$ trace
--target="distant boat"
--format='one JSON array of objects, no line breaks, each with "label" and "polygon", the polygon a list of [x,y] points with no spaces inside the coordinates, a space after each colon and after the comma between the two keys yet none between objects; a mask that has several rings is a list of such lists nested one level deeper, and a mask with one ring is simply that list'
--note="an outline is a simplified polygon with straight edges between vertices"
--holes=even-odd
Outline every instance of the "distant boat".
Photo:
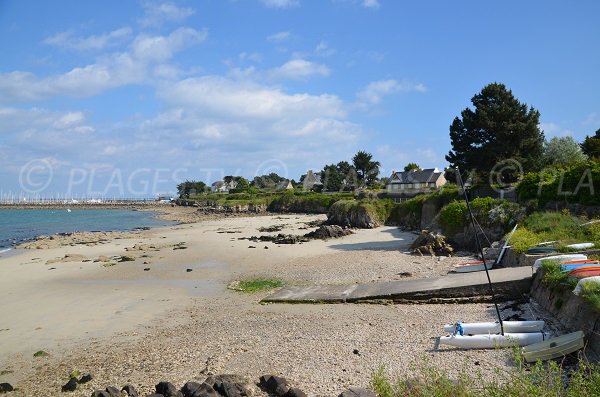
[{"label": "distant boat", "polygon": [[69,208],[67,208],[67,212],[70,213],[71,211],[71,209]]},{"label": "distant boat", "polygon": [[[453,269],[454,272],[462,273],[480,271],[484,270],[484,267],[483,261],[475,261],[471,262],[466,262],[457,264]],[[490,269],[494,266],[494,261],[486,261],[485,268]]]},{"label": "distant boat", "polygon": [[584,279],[589,277],[593,277],[600,276],[600,266],[584,266],[586,267],[581,267],[571,270],[568,274],[568,276],[579,279]]},{"label": "distant boat", "polygon": [[584,335],[582,331],[578,331],[550,339],[541,342],[528,345],[522,348],[522,353],[525,361],[529,362],[550,360],[554,358],[561,357],[576,351],[584,347]]},{"label": "distant boat", "polygon": [[584,243],[571,244],[566,246],[567,248],[578,249],[585,249],[594,247],[594,243],[588,242]]}]

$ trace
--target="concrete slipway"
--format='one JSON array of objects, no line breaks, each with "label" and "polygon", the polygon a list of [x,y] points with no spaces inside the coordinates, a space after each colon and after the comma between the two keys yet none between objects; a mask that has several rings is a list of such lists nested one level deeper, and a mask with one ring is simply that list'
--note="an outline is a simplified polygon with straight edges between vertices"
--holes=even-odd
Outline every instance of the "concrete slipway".
[{"label": "concrete slipway", "polygon": [[[484,302],[491,300],[489,288],[485,271],[480,272],[451,274],[442,277],[373,283],[344,285],[300,286],[291,286],[285,287],[265,298],[262,302],[283,303],[309,303],[319,302],[326,303],[363,302],[385,300],[400,302],[411,302],[432,303],[450,301],[461,301]],[[495,269],[488,271],[498,300],[509,300],[520,299],[530,291],[532,280],[532,270],[530,266]]]}]

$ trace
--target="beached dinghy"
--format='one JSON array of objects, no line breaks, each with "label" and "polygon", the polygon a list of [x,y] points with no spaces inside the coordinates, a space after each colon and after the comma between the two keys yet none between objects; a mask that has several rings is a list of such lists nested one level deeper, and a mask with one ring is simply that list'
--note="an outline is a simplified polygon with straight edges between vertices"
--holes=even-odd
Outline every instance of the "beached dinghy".
[{"label": "beached dinghy", "polygon": [[522,348],[522,353],[524,358],[527,362],[542,361],[564,356],[580,349],[584,348],[584,335],[582,331],[579,331],[549,339],[541,342],[528,345]]},{"label": "beached dinghy", "polygon": [[515,346],[526,346],[535,343],[542,342],[545,338],[545,334],[541,332],[534,332],[530,333],[506,333],[503,335],[499,334],[475,335],[452,335],[440,337],[440,344],[448,345],[466,349],[482,349]]},{"label": "beached dinghy", "polygon": [[580,260],[587,259],[587,256],[583,254],[566,254],[562,255],[550,256],[538,259],[534,262],[533,267],[533,271],[537,271],[537,270],[541,265],[542,261],[556,261],[565,262],[569,260]]},{"label": "beached dinghy", "polygon": [[[544,321],[503,321],[504,331],[510,333],[523,333],[540,332],[544,326]],[[477,323],[461,323],[463,333],[467,335],[490,334],[501,333],[500,322],[479,322]],[[456,324],[446,324],[444,327],[444,331],[450,333],[456,333]]]},{"label": "beached dinghy", "polygon": [[561,270],[564,271],[569,271],[574,270],[580,268],[591,267],[595,267],[600,266],[600,261],[594,260],[590,260],[582,263],[569,263],[571,262],[561,264]]},{"label": "beached dinghy", "polygon": [[572,244],[566,246],[567,248],[578,249],[585,249],[594,247],[594,243],[588,242],[584,243]]},{"label": "beached dinghy", "polygon": [[600,285],[600,274],[599,276],[595,276],[583,278],[579,280],[574,290],[573,291],[574,294],[579,296],[583,290],[583,286],[587,284],[596,284]]},{"label": "beached dinghy", "polygon": [[537,246],[539,247],[533,247],[529,248],[526,252],[528,254],[547,254],[559,252],[556,248],[552,247],[541,247]]},{"label": "beached dinghy", "polygon": [[584,279],[586,278],[600,276],[600,266],[587,266],[571,270],[568,274],[568,276],[579,279]]}]

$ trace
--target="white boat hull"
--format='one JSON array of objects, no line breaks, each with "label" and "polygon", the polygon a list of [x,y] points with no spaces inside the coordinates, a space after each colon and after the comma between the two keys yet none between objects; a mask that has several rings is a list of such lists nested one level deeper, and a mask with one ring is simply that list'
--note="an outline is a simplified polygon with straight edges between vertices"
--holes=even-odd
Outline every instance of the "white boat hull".
[{"label": "white boat hull", "polygon": [[566,254],[564,255],[560,255],[550,256],[538,259],[534,262],[533,267],[533,271],[537,271],[537,269],[541,266],[542,262],[542,261],[551,260],[567,261],[568,260],[580,260],[587,259],[587,256],[583,254]]},{"label": "white boat hull", "polygon": [[585,249],[594,247],[594,243],[588,242],[589,243],[585,243],[571,244],[566,246],[566,247],[574,249]]},{"label": "white boat hull", "polygon": [[[544,326],[544,321],[504,321],[503,323],[504,331],[508,333],[522,333],[541,332]],[[462,323],[463,330],[464,334],[468,335],[491,334],[496,334],[501,332],[500,322],[480,322],[478,323]],[[446,324],[444,327],[444,331],[450,333],[454,333],[455,329],[454,324]]]},{"label": "white boat hull", "polygon": [[542,361],[564,356],[583,348],[584,346],[584,335],[582,331],[578,331],[572,333],[549,339],[545,341],[525,346],[522,350],[523,356],[527,362]]},{"label": "white boat hull", "polygon": [[460,336],[460,335],[440,337],[440,344],[453,346],[455,347],[467,349],[483,349],[514,346],[525,346],[536,343],[542,342],[545,338],[545,334],[541,332],[537,332],[533,333],[505,333],[505,335],[497,334]]}]

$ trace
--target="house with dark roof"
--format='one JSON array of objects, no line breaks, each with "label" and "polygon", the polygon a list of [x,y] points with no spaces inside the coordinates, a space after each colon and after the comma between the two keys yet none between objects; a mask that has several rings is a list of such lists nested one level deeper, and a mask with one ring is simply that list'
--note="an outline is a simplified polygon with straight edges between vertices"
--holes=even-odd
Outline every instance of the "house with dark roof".
[{"label": "house with dark roof", "polygon": [[447,183],[443,172],[441,172],[436,168],[431,169],[419,170],[414,170],[402,172],[393,172],[386,186],[388,193],[397,194],[410,194],[427,193],[435,190]]},{"label": "house with dark roof", "polygon": [[315,188],[317,186],[322,186],[321,176],[321,172],[315,173],[312,170],[308,170],[302,181],[304,190],[311,190]]},{"label": "house with dark roof", "polygon": [[285,179],[277,184],[276,186],[276,190],[289,190],[293,189],[293,186],[290,180],[289,179]]}]

